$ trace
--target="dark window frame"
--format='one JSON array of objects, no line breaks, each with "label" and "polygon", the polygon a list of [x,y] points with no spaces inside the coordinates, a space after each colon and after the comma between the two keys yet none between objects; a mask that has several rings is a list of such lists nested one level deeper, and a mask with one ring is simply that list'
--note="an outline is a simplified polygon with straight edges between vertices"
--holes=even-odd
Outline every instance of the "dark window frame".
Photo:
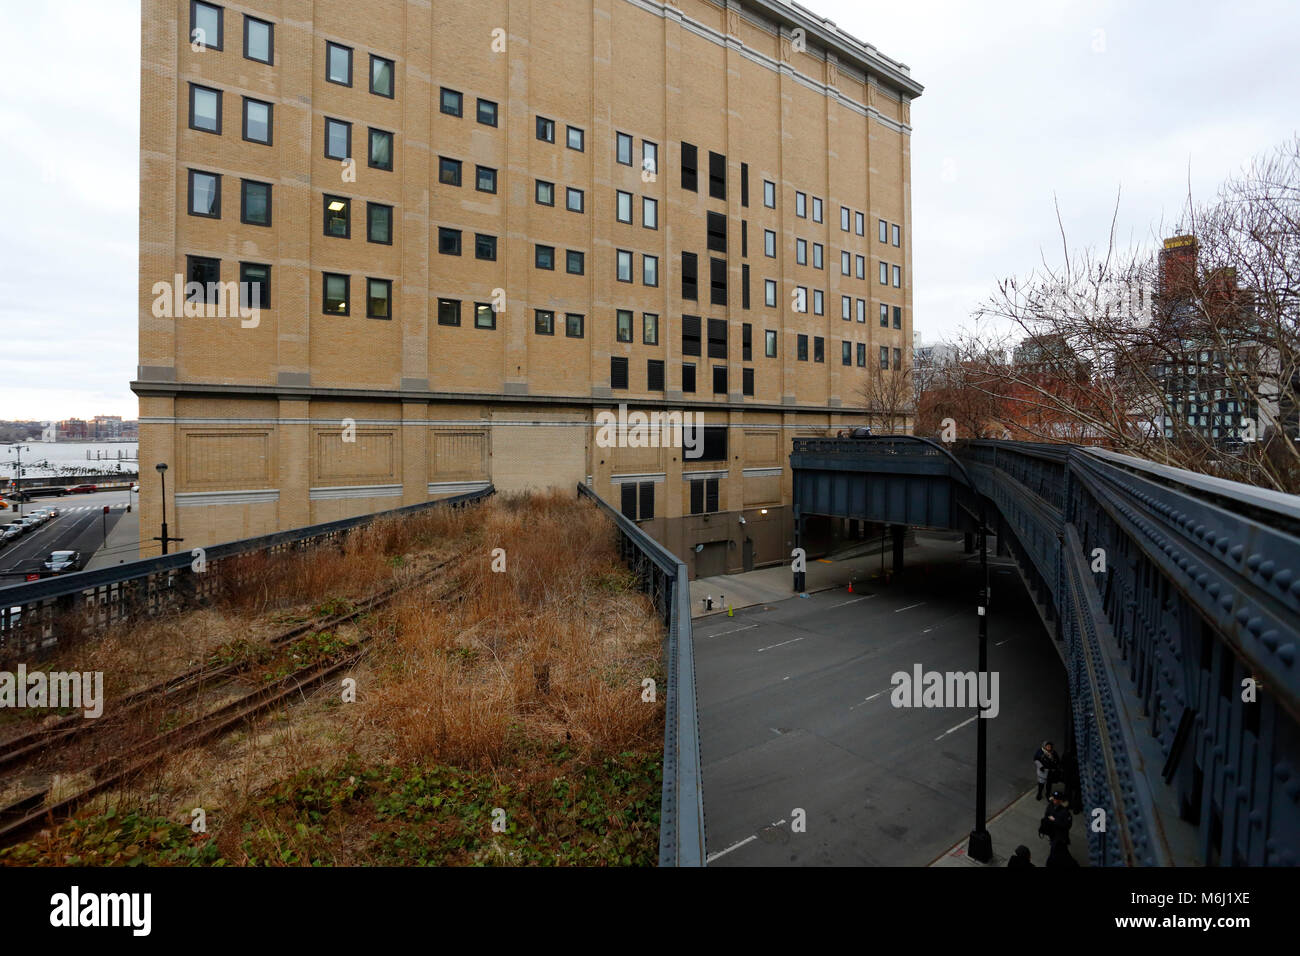
[{"label": "dark window frame", "polygon": [[[438,160],[438,181],[440,185],[446,185],[461,187],[463,182],[463,161],[455,158],[439,155]],[[449,177],[449,173],[455,173]]]},{"label": "dark window frame", "polygon": [[[445,327],[461,327],[461,310],[462,300],[438,297],[436,306],[437,310],[437,325]],[[444,318],[444,311],[452,311],[443,309],[447,306],[454,306],[454,321],[450,321]]]},{"label": "dark window frame", "polygon": [[[256,144],[270,146],[274,145],[274,103],[247,96],[242,96],[241,136],[244,141]],[[249,104],[254,104],[267,107],[267,140],[262,140],[254,138],[249,135]]]},{"label": "dark window frame", "polygon": [[[585,338],[585,315],[577,313],[565,313],[565,332],[567,338]],[[573,331],[573,319],[577,319],[577,330],[576,335]]]},{"label": "dark window frame", "polygon": [[214,45],[205,41],[200,45],[205,49],[221,52],[224,48],[224,7],[204,0],[190,0],[190,27],[188,35],[190,46],[199,41],[195,40],[195,32],[198,28],[195,23],[198,6],[203,6],[215,11],[217,15],[217,41]]},{"label": "dark window frame", "polygon": [[[555,324],[555,310],[534,309],[534,334],[554,336]],[[542,322],[543,316],[547,316],[550,320],[544,323]]]},{"label": "dark window frame", "polygon": [[[555,248],[553,245],[534,243],[534,268],[540,269],[546,271],[555,271]],[[544,250],[549,251],[550,265],[545,265],[541,264],[541,255]]]},{"label": "dark window frame", "polygon": [[[389,245],[393,245],[393,206],[389,204],[367,201],[366,224],[366,237],[368,242]],[[373,228],[374,222],[372,210],[387,210],[388,218],[388,236],[387,240],[374,238],[374,232]]]},{"label": "dark window frame", "polygon": [[[585,152],[585,129],[566,124],[566,148],[581,152]],[[578,135],[578,145],[574,146],[572,142],[572,134],[576,132]]]},{"label": "dark window frame", "polygon": [[[484,166],[480,164],[476,164],[476,170],[475,187],[476,191],[492,194],[497,194],[498,172],[497,168]],[[491,183],[491,189],[486,189],[482,187],[482,174],[485,172],[490,173]]]},{"label": "dark window frame", "polygon": [[[441,255],[460,256],[463,254],[463,231],[459,229],[455,229],[448,227],[438,227],[438,252]],[[444,237],[451,239],[454,238],[455,246],[455,251],[444,251],[443,246]]]},{"label": "dark window frame", "polygon": [[[617,309],[615,326],[616,336],[616,342],[623,343],[633,343],[635,311],[628,309]],[[623,324],[626,319],[626,325]]]},{"label": "dark window frame", "polygon": [[[353,124],[349,121],[341,120],[330,117],[324,117],[324,156],[328,159],[344,161],[349,160],[352,156],[352,130]],[[342,126],[346,132],[346,155],[342,156],[331,155],[330,151],[331,129],[333,125]]]},{"label": "dark window frame", "polygon": [[[351,88],[353,85],[354,48],[327,39],[326,62],[326,81],[336,85],[340,85]],[[334,49],[343,50],[347,55],[347,77],[346,82],[331,78],[331,65],[332,53]]]},{"label": "dark window frame", "polygon": [[[393,317],[393,303],[392,294],[393,280],[366,276],[366,318],[391,321]],[[371,307],[371,283],[379,283],[385,286],[387,290],[388,315],[382,316],[373,313]]]},{"label": "dark window frame", "polygon": [[[243,57],[248,60],[266,65],[274,65],[274,23],[245,13],[243,17]],[[267,59],[263,60],[249,54],[250,25],[255,23],[267,27]]]},{"label": "dark window frame", "polygon": [[[439,98],[439,111],[443,114],[463,119],[464,105],[464,92],[445,87],[440,87]],[[450,106],[448,102],[448,93],[454,98],[454,106]]]},{"label": "dark window frame", "polygon": [[[262,227],[271,227],[273,220],[273,197],[274,193],[273,184],[256,180],[241,179],[240,198],[240,223]],[[257,186],[266,187],[267,201],[266,205],[267,215],[266,222],[260,222],[250,219],[248,215],[248,186]]]},{"label": "dark window frame", "polygon": [[[322,195],[323,227],[323,236],[331,238],[351,239],[351,197],[326,193]],[[341,235],[330,231],[331,210],[328,208],[332,199],[344,202],[344,208],[342,212],[345,228],[345,232]]]},{"label": "dark window frame", "polygon": [[[635,139],[632,135],[616,130],[616,164],[632,167],[634,164],[633,158]],[[624,142],[626,145],[626,160],[622,159]]]},{"label": "dark window frame", "polygon": [[[350,304],[350,274],[322,272],[322,314],[337,317],[350,317],[351,313]],[[344,282],[344,290],[342,298],[343,306],[343,311],[328,311],[326,307],[328,299],[329,278],[342,278]]]},{"label": "dark window frame", "polygon": [[259,281],[259,294],[257,307],[258,311],[271,308],[271,264],[247,261],[239,261],[239,295],[241,308],[251,308],[246,292],[251,284],[247,277],[247,268],[252,267],[266,270],[265,278]]},{"label": "dark window frame", "polygon": [[535,120],[535,136],[537,140],[553,144],[555,143],[555,128],[556,124],[554,120],[540,115],[536,115]]},{"label": "dark window frame", "polygon": [[[474,318],[473,327],[477,329],[490,330],[495,330],[497,327],[497,316],[496,311],[491,303],[479,302],[474,302]],[[480,321],[480,317],[485,314],[490,317],[490,323],[484,324]]]},{"label": "dark window frame", "polygon": [[[476,122],[482,125],[486,125],[494,128],[498,128],[499,122],[499,103],[480,97],[476,99]],[[484,105],[490,106],[491,119],[490,123],[484,120]]]},{"label": "dark window frame", "polygon": [[[369,53],[369,91],[372,95],[376,95],[386,98],[395,99],[396,75],[395,60],[373,53]],[[385,93],[375,88],[375,67],[377,63],[387,64],[389,69],[390,85],[390,91]]]},{"label": "dark window frame", "polygon": [[[498,237],[491,234],[475,233],[475,256],[476,260],[485,261],[497,261],[498,243]],[[491,255],[481,255],[481,245],[485,240],[490,240]]]},{"label": "dark window frame", "polygon": [[[391,131],[384,130],[380,128],[368,127],[368,167],[386,171],[393,171],[395,162],[395,134]],[[389,144],[389,157],[387,166],[374,162],[374,147],[376,134],[387,137]]]},{"label": "dark window frame", "polygon": [[[187,214],[191,216],[218,220],[222,218],[222,174],[192,168],[187,170]],[[194,187],[196,175],[212,177],[215,181],[215,197],[216,213],[202,213],[194,211],[195,192]]]},{"label": "dark window frame", "polygon": [[[578,250],[566,250],[566,274],[575,275],[585,275],[585,252]],[[573,256],[577,256],[578,269],[573,269]]]},{"label": "dark window frame", "polygon": [[[222,89],[201,84],[190,82],[189,87],[188,112],[188,127],[193,130],[221,136],[223,128],[223,122],[224,98]],[[199,91],[216,94],[216,129],[210,129],[195,125],[195,109],[196,95]]]},{"label": "dark window frame", "polygon": [[[210,288],[213,284],[219,284],[221,280],[221,258],[208,256],[186,255],[186,285],[197,283],[202,286],[200,298],[193,298],[186,292],[185,298],[186,302],[198,302],[204,304],[215,304],[208,299]],[[206,280],[195,278],[195,267],[201,264],[207,265],[215,264],[215,270],[212,278]],[[215,294],[220,295],[219,289]]]}]

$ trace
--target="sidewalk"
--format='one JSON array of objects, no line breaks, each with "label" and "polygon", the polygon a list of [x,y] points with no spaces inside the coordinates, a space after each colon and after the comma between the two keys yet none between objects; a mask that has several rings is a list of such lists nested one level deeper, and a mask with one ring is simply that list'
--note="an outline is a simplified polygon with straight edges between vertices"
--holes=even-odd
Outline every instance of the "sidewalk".
[{"label": "sidewalk", "polygon": [[[1048,841],[1037,836],[1039,823],[1043,815],[1046,801],[1037,801],[1035,788],[1030,790],[988,821],[986,826],[992,840],[993,858],[989,864],[981,864],[966,854],[968,841],[966,837],[929,865],[933,867],[967,866],[972,867],[1006,867],[1007,861],[1017,846],[1022,844],[1030,849],[1032,863],[1039,868],[1045,864],[1049,850]],[[1081,867],[1089,867],[1086,847],[1078,825],[1086,820],[1075,811],[1070,846],[1071,854]]]},{"label": "sidewalk", "polygon": [[[727,613],[728,606],[734,609],[781,601],[797,596],[793,590],[793,573],[788,563],[754,571],[700,578],[690,582],[692,619]],[[805,584],[809,593],[848,586],[849,582],[865,582],[881,573],[881,542],[876,540],[852,545],[825,558],[808,559]],[[886,570],[892,567],[892,543],[886,542],[885,549]],[[715,609],[709,612],[704,611],[703,597],[712,595]]]},{"label": "sidewalk", "polygon": [[94,570],[136,560],[139,558],[139,512],[134,507],[131,512],[122,514],[109,532],[106,543],[92,555],[86,563],[84,570]]}]

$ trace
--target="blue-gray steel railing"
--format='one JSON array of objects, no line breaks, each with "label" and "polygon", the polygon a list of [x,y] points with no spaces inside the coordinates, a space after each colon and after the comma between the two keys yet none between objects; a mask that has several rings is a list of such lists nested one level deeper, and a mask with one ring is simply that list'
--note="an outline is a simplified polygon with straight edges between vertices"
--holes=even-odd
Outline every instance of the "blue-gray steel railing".
[{"label": "blue-gray steel railing", "polygon": [[614,521],[619,537],[620,555],[637,576],[642,590],[649,595],[666,624],[664,655],[666,676],[663,781],[660,821],[660,866],[704,866],[706,857],[698,721],[692,639],[688,572],[683,562],[584,484],[577,484],[578,494],[591,500]]},{"label": "blue-gray steel railing", "polygon": [[[492,496],[495,488],[489,487],[457,496],[204,547],[205,571],[194,571],[192,549],[160,557],[138,560],[100,569],[56,576],[0,588],[0,661],[26,655],[46,653],[61,641],[60,626],[71,625],[81,634],[86,628],[106,626],[144,611],[156,611],[214,591],[221,585],[223,560],[257,552],[274,552],[315,547],[335,541],[350,531],[384,519],[419,513],[433,508],[464,505]],[[69,615],[70,611],[84,612],[79,620]]]}]

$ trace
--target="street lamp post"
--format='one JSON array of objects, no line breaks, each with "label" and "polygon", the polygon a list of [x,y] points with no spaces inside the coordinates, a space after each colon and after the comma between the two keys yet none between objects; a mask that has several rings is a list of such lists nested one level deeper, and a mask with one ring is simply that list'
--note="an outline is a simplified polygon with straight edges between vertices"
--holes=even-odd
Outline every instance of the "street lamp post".
[{"label": "street lamp post", "polygon": [[160,541],[163,556],[168,554],[168,545],[170,541],[181,542],[184,538],[174,538],[169,536],[166,515],[165,473],[168,467],[166,463],[157,463],[156,469],[160,476],[162,496],[162,509],[161,536],[153,538]]}]

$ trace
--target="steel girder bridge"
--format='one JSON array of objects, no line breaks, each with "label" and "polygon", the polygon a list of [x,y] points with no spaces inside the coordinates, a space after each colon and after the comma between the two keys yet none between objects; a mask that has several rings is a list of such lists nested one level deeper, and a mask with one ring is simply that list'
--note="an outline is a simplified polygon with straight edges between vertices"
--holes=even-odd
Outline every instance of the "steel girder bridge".
[{"label": "steel girder bridge", "polygon": [[[999,548],[1013,557],[1066,667],[1071,698],[1073,741],[1084,805],[1081,830],[1093,865],[1297,865],[1300,857],[1300,498],[1079,446],[977,441],[943,447],[923,439],[899,436],[873,439],[795,439],[792,461],[797,541],[810,515],[979,533],[981,513]],[[1106,830],[1092,832],[1093,809],[1105,810]]]}]

